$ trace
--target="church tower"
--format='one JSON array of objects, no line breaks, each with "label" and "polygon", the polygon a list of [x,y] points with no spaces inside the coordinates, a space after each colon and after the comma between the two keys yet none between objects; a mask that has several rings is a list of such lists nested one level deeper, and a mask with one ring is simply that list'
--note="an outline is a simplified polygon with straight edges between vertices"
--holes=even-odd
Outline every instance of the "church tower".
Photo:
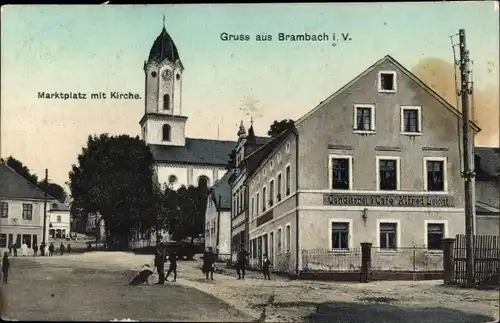
[{"label": "church tower", "polygon": [[142,132],[142,139],[148,144],[168,146],[185,146],[185,129],[187,117],[182,116],[182,75],[184,68],[180,59],[178,51],[172,39],[165,29],[165,16],[163,19],[163,29],[152,45],[147,61],[144,62],[145,82],[145,111],[144,115],[140,121]]}]

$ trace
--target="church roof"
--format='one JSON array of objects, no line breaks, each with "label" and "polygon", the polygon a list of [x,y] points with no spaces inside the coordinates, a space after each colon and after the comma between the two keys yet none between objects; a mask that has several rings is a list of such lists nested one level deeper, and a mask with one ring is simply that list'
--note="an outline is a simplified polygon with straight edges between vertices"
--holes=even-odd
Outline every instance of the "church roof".
[{"label": "church roof", "polygon": [[231,189],[229,184],[229,180],[234,170],[230,170],[213,186],[212,190],[211,197],[218,209],[219,198],[220,196],[220,210],[231,210]]},{"label": "church roof", "polygon": [[[44,200],[44,192],[40,188],[29,182],[29,181],[2,162],[0,162],[0,199],[25,199]],[[53,199],[52,197],[48,196],[49,199]]]},{"label": "church roof", "polygon": [[148,61],[150,61],[154,59],[160,62],[167,59],[171,62],[175,62],[180,59],[179,54],[174,42],[164,27],[163,28],[160,34],[156,39],[151,48],[149,56]]},{"label": "church roof", "polygon": [[185,146],[172,146],[150,145],[150,149],[156,162],[163,162],[185,164],[213,165],[222,166],[227,166],[229,159],[229,155],[236,146],[236,141],[227,141],[207,139],[190,138],[186,138]]}]

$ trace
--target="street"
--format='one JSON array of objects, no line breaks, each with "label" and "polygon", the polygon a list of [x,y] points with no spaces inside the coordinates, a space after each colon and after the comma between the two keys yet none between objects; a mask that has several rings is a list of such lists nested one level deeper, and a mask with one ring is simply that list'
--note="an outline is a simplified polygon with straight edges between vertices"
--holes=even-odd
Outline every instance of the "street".
[{"label": "street", "polygon": [[78,264],[68,261],[72,256],[38,258],[26,257],[11,258],[11,271],[8,285],[2,287],[2,291],[7,298],[8,306],[5,318],[19,320],[31,320],[52,321],[71,320],[69,321],[128,319],[146,321],[246,321],[252,319],[214,297],[191,288],[173,283],[162,286],[156,285],[128,286],[128,280],[135,272],[119,268],[113,269],[98,268],[94,269],[83,261]]}]

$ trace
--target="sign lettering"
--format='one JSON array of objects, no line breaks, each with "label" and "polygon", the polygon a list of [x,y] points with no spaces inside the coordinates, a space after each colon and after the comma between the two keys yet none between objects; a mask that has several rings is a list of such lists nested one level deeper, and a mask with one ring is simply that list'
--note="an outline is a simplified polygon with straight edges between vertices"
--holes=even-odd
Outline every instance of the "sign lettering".
[{"label": "sign lettering", "polygon": [[362,206],[373,206],[396,207],[453,207],[454,205],[452,196],[438,195],[352,195],[328,193],[323,196],[324,205]]}]

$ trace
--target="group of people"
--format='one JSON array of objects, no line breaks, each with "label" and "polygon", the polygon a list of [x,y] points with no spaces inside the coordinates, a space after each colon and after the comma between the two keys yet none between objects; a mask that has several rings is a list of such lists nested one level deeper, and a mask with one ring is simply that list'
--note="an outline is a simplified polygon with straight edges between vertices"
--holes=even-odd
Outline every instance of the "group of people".
[{"label": "group of people", "polygon": [[165,273],[165,264],[166,258],[164,251],[163,243],[160,243],[155,255],[155,259],[154,261],[157,271],[159,278],[158,284],[163,284],[168,281],[169,275],[173,273],[174,278],[172,282],[175,282],[177,278],[177,256],[174,250],[170,249],[168,254],[169,266],[166,276]]},{"label": "group of people", "polygon": [[[41,256],[45,254],[45,244],[42,242],[39,249],[37,243],[34,243],[32,248],[33,250],[33,256],[38,256],[40,251]],[[18,251],[19,247],[18,244],[10,244],[8,254],[9,255],[16,257],[18,256]],[[61,256],[66,252],[71,254],[71,246],[69,242],[66,248],[62,242],[61,243],[58,250]],[[51,242],[47,249],[48,249],[48,256],[52,256],[56,252],[56,248],[53,242]],[[22,255],[25,256],[27,255],[27,246],[24,248],[20,248],[22,251]]]}]

